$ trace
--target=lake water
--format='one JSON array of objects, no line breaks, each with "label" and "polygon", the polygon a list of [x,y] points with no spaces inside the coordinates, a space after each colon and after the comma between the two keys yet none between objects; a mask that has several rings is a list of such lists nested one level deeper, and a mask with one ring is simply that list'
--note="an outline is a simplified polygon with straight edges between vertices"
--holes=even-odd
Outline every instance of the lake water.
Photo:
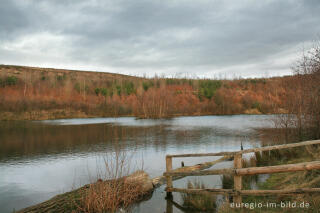
[{"label": "lake water", "polygon": [[[138,120],[131,117],[111,118],[72,119],[41,121],[0,122],[0,212],[7,213],[47,200],[57,194],[65,192],[95,180],[98,175],[104,173],[104,160],[116,152],[126,153],[130,158],[130,166],[131,170],[142,168],[152,177],[160,175],[165,171],[165,154],[215,152],[240,150],[241,142],[244,148],[260,147],[260,140],[253,128],[266,127],[272,126],[269,115],[237,115],[233,116],[216,116],[182,117],[166,120]],[[150,199],[135,205],[133,211],[143,213],[151,212],[156,213],[162,213],[166,211],[164,185],[155,191]],[[221,181],[219,176],[207,176],[202,178],[209,187],[221,187]],[[213,161],[216,157],[207,157],[205,158],[184,158],[183,160],[186,166],[206,161]],[[187,178],[173,182],[174,186],[185,187]],[[217,168],[230,166],[233,162],[225,162],[213,166]],[[179,167],[182,159],[173,159],[173,168]],[[174,194],[175,201],[180,202],[179,194]],[[174,212],[180,212],[180,210],[174,208]]]}]

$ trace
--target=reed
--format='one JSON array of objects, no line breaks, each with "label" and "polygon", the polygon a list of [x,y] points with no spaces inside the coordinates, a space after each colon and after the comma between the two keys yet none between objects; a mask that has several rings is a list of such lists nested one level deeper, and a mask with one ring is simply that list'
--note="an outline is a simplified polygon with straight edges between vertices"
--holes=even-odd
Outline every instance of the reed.
[{"label": "reed", "polygon": [[[182,193],[181,195],[183,203],[183,207],[194,211],[207,212],[211,212],[215,211],[217,207],[216,202],[217,197],[216,196],[209,193],[207,194],[194,194]],[[188,180],[187,187],[189,189],[204,189],[206,188],[205,184],[198,180],[194,180],[193,182],[189,181]]]}]

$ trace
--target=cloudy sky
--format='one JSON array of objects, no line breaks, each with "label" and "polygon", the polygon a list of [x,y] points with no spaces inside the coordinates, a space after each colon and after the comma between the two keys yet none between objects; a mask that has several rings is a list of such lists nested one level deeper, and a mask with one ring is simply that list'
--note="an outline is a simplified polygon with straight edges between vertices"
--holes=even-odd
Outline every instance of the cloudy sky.
[{"label": "cloudy sky", "polygon": [[93,70],[128,74],[153,76],[154,74],[170,76],[209,77],[252,77],[282,75],[291,74],[290,68],[301,53],[303,49],[308,49],[314,40],[319,39],[320,31],[320,0],[314,0],[250,0],[126,0],[0,0],[0,64],[9,64],[87,70]]}]

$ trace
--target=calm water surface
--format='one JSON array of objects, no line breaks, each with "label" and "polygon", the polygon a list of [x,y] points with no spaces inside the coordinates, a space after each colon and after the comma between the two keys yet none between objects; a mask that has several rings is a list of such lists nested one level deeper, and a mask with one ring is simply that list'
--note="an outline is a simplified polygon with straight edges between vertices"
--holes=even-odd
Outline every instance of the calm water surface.
[{"label": "calm water surface", "polygon": [[[270,126],[270,116],[262,115],[237,115],[235,116],[216,116],[182,117],[166,120],[139,120],[130,117],[116,118],[71,119],[40,121],[0,122],[0,212],[7,213],[44,201],[57,194],[65,192],[93,181],[99,174],[103,173],[103,162],[106,158],[117,150],[129,153],[131,160],[131,169],[143,168],[151,177],[161,175],[165,169],[165,155],[179,153],[196,153],[240,150],[241,141],[245,148],[256,147],[260,146],[260,140],[253,128]],[[166,211],[166,205],[164,187],[159,187],[150,199],[135,205],[132,211],[146,213],[152,211],[156,213],[162,213]],[[201,179],[210,187],[221,187],[221,181],[219,176],[206,176]],[[215,157],[207,158],[184,158],[185,165],[191,165],[201,162],[214,160]],[[176,187],[185,187],[187,178],[173,182]],[[230,161],[213,166],[216,168],[230,166]],[[181,159],[173,160],[173,167],[179,167]],[[174,194],[175,201],[181,202],[180,195]],[[180,212],[180,210],[174,208],[174,212]]]}]

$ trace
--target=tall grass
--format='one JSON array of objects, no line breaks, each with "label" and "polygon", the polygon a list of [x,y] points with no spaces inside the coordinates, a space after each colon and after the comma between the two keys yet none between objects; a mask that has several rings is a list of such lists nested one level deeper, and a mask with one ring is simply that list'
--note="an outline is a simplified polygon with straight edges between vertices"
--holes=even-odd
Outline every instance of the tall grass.
[{"label": "tall grass", "polygon": [[[213,212],[217,209],[216,202],[216,196],[209,193],[207,194],[194,194],[182,193],[181,195],[183,202],[183,207],[184,207],[191,210],[203,212]],[[206,188],[205,184],[198,180],[194,180],[193,182],[189,181],[188,180],[187,187],[189,189],[204,189]]]}]

